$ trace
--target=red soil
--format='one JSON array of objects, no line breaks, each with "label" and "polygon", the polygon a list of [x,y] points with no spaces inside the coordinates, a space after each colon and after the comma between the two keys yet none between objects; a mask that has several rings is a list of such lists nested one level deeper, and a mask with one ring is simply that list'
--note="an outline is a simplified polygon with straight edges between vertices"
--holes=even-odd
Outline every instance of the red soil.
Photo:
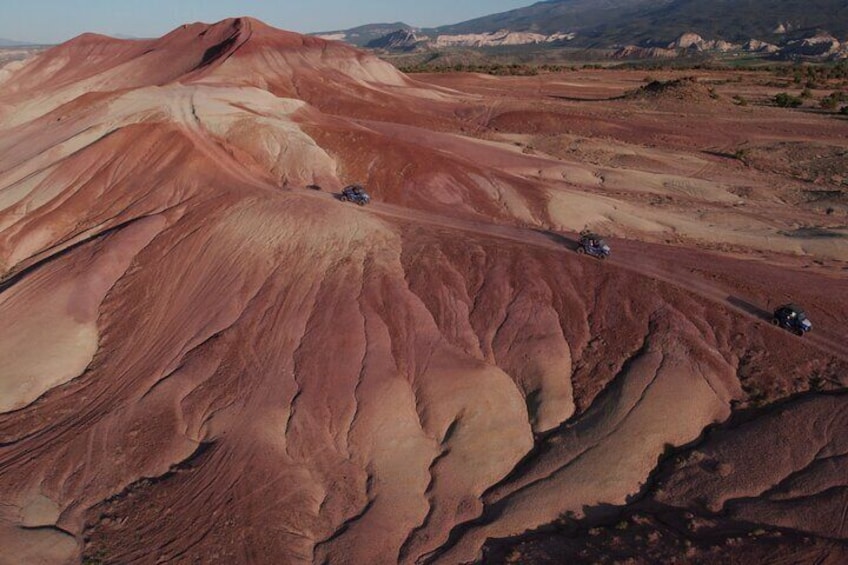
[{"label": "red soil", "polygon": [[[404,76],[376,58],[346,46],[276,30],[253,19],[185,26],[158,40],[128,42],[87,35],[46,52],[1,83],[0,116],[0,310],[12,330],[0,330],[0,544],[30,562],[151,562],[465,562],[482,556],[541,563],[561,549],[600,560],[634,552],[663,559],[741,559],[769,554],[812,555],[790,547],[797,538],[834,560],[844,555],[846,502],[825,495],[846,490],[839,403],[848,379],[847,276],[838,197],[828,214],[804,195],[823,186],[786,176],[766,148],[789,140],[829,147],[848,135],[844,120],[757,107],[745,110],[726,102],[732,83],[717,87],[726,100],[701,106],[685,98],[618,98],[642,80],[631,73],[586,73],[504,80],[472,75]],[[760,529],[767,533],[709,549],[709,536],[662,522],[663,513],[729,522],[727,539]],[[803,339],[768,325],[769,309],[789,299],[804,304],[816,327]],[[602,263],[574,254],[575,232],[586,225],[610,233],[613,257]],[[616,520],[639,513],[638,534],[598,548],[588,529],[609,533],[609,509]],[[343,204],[328,194],[351,182],[364,182],[376,201],[365,209]],[[764,151],[748,166],[731,155],[744,140]],[[553,533],[516,537],[549,524],[559,524]],[[811,225],[831,236],[805,236]]]}]

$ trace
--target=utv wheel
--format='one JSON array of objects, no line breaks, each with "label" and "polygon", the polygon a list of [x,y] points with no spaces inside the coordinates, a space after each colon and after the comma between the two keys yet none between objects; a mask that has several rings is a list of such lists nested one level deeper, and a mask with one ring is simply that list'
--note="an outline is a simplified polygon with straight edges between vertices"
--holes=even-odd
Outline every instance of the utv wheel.
[{"label": "utv wheel", "polygon": [[604,260],[608,257],[607,256],[603,254],[600,254],[598,257],[599,259],[603,261]]},{"label": "utv wheel", "polygon": [[780,326],[780,322],[777,318],[773,318],[771,321],[771,323],[775,326]]},{"label": "utv wheel", "polygon": [[356,203],[360,206],[364,206],[366,203],[365,201],[361,200]]},{"label": "utv wheel", "polygon": [[340,201],[343,202],[347,202],[348,200],[347,196],[342,195],[340,198]]},{"label": "utv wheel", "polygon": [[577,253],[582,255],[586,253],[585,249],[582,247],[578,247],[577,252]]},{"label": "utv wheel", "polygon": [[800,337],[802,337],[806,334],[805,333],[802,329],[798,329],[794,330],[796,335]]}]

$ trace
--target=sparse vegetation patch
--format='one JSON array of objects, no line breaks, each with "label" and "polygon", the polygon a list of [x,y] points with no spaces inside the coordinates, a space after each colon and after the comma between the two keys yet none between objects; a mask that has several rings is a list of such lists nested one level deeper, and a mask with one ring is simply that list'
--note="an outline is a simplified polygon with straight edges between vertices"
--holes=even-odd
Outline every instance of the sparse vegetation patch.
[{"label": "sparse vegetation patch", "polygon": [[800,106],[803,104],[803,100],[800,97],[794,96],[786,92],[781,92],[773,97],[773,101],[778,107],[789,108],[795,108]]}]

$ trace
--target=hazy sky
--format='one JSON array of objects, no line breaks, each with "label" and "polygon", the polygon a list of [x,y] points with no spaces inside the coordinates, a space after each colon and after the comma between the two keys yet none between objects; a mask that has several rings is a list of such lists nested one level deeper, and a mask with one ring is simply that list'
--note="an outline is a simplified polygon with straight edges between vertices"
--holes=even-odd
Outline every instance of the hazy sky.
[{"label": "hazy sky", "polygon": [[232,16],[253,16],[275,27],[301,32],[310,32],[349,28],[368,23],[403,21],[411,25],[426,27],[455,23],[476,17],[533,4],[536,0],[0,0],[0,38],[15,40],[50,43],[60,42],[87,31],[113,35],[129,35],[139,37],[157,37],[184,23],[202,21],[211,23]]}]

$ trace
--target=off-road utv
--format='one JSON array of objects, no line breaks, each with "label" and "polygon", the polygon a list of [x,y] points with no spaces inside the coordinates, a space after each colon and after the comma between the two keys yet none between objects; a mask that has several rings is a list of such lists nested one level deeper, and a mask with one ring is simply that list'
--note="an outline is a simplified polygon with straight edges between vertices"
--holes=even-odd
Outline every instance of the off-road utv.
[{"label": "off-road utv", "polygon": [[611,251],[609,245],[598,234],[586,231],[580,233],[577,251],[578,254],[585,254],[602,259],[609,257]]},{"label": "off-road utv", "polygon": [[370,202],[370,197],[361,185],[350,185],[342,190],[340,198],[341,202],[352,202],[362,206]]},{"label": "off-road utv", "polygon": [[794,304],[786,304],[779,307],[774,311],[773,316],[772,323],[777,326],[784,328],[794,333],[799,336],[803,336],[804,334],[812,329],[812,324],[807,318],[805,313],[801,308]]}]

